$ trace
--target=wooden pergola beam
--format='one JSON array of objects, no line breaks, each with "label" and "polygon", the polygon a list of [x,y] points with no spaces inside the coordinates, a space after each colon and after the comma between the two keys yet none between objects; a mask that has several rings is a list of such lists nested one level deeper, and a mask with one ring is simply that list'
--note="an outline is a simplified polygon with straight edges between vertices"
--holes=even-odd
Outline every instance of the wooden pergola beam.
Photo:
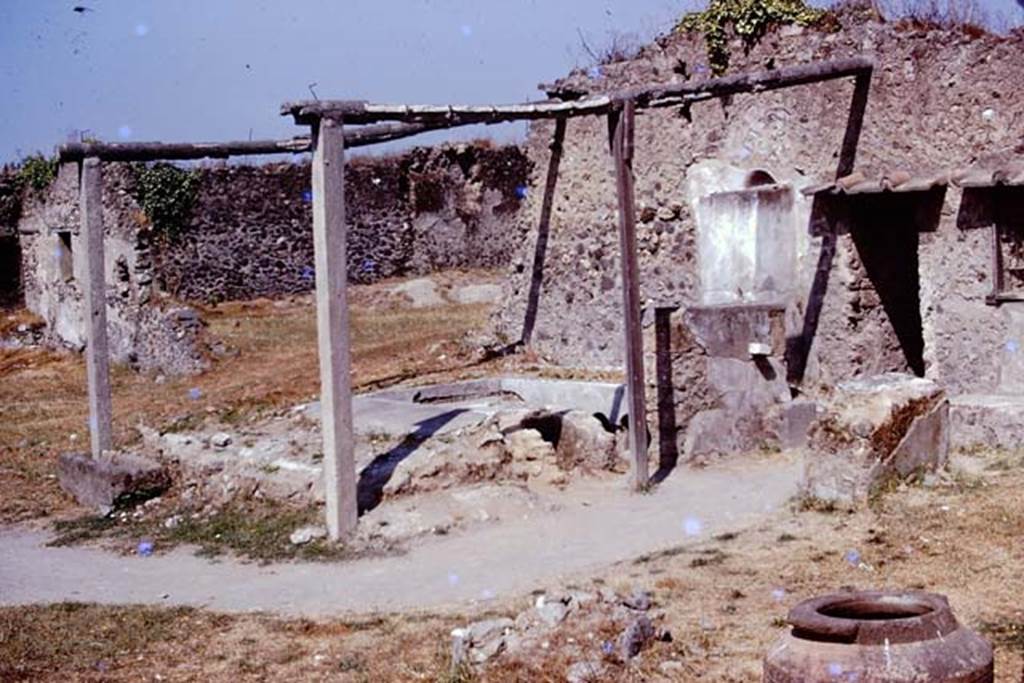
[{"label": "wooden pergola beam", "polygon": [[[271,140],[181,143],[142,142],[134,143],[75,142],[62,144],[57,149],[60,162],[72,162],[91,157],[106,161],[146,161],[195,160],[209,158],[221,159],[237,156],[246,156],[288,153],[299,154],[313,151],[312,139],[306,135],[285,140]],[[345,131],[345,148],[352,148],[377,144],[448,127],[440,124],[408,123],[392,123],[357,127]]]},{"label": "wooden pergola beam", "polygon": [[367,124],[385,121],[444,124],[448,127],[484,123],[491,124],[511,121],[598,115],[606,115],[618,102],[633,100],[637,109],[674,106],[736,94],[762,92],[867,73],[873,71],[873,62],[865,58],[848,58],[782,68],[761,72],[740,74],[686,83],[674,83],[626,89],[571,101],[552,100],[540,102],[498,105],[411,105],[381,104],[347,100],[305,100],[282,104],[281,115],[292,115],[298,124],[308,124],[321,118],[342,118],[350,124]]}]

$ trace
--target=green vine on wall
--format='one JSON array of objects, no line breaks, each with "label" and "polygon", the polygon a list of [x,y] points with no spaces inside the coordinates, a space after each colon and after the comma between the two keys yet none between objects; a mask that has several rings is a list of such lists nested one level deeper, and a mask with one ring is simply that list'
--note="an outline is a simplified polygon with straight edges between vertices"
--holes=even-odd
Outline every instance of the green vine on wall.
[{"label": "green vine on wall", "polygon": [[23,159],[17,172],[17,178],[21,185],[29,187],[35,192],[40,193],[48,189],[57,176],[58,158],[47,158],[40,154],[34,154]]},{"label": "green vine on wall", "polygon": [[15,225],[21,216],[25,190],[27,187],[37,195],[42,195],[50,186],[57,176],[58,162],[56,158],[49,159],[40,154],[27,156],[18,164],[10,166],[5,165],[0,171],[0,225],[11,226]]},{"label": "green vine on wall", "polygon": [[685,15],[676,26],[676,31],[702,33],[705,39],[710,68],[716,76],[727,72],[730,60],[729,43],[731,29],[740,38],[748,49],[753,46],[773,27],[786,24],[796,24],[802,26],[818,25],[832,15],[828,11],[807,6],[802,0],[712,0],[706,10]]},{"label": "green vine on wall", "polygon": [[194,170],[187,170],[164,162],[151,165],[138,164],[133,167],[135,175],[135,196],[152,227],[159,233],[171,238],[179,234],[190,218],[197,192],[198,182],[198,173]]}]

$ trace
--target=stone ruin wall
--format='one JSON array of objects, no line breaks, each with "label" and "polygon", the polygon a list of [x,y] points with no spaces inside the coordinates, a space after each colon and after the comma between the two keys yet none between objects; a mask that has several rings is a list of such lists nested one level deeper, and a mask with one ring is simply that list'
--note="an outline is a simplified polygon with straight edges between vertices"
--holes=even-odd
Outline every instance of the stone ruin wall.
[{"label": "stone ruin wall", "polygon": [[[676,110],[644,111],[636,120],[636,196],[650,411],[668,407],[679,427],[675,440],[681,448],[690,420],[701,411],[737,407],[735,395],[785,391],[776,381],[760,381],[788,370],[784,351],[773,348],[770,370],[754,372],[749,362],[711,360],[699,325],[693,325],[693,307],[702,302],[694,185],[713,186],[725,177],[762,169],[794,189],[795,262],[790,283],[776,283],[775,297],[785,302],[784,330],[790,348],[798,341],[814,297],[823,302],[801,390],[812,395],[834,383],[860,375],[909,370],[907,362],[852,236],[839,234],[833,259],[822,258],[826,238],[811,229],[812,204],[798,190],[834,178],[853,90],[852,78],[694,105],[690,122]],[[852,8],[841,15],[842,30],[832,33],[788,27],[773,32],[747,53],[734,43],[730,72],[754,71],[818,60],[864,55],[877,62],[855,166],[870,178],[898,169],[920,174],[970,165],[992,155],[1021,155],[1024,130],[1024,31],[1007,38],[877,21]],[[560,364],[587,367],[618,367],[622,361],[621,288],[615,188],[605,120],[596,118],[570,119],[555,201],[534,345],[543,355]],[[984,304],[992,287],[990,231],[958,228],[961,192],[951,185],[944,197],[939,224],[919,237],[920,300],[926,373],[953,393],[996,390],[1009,313]],[[596,93],[675,79],[709,77],[701,36],[671,35],[644,49],[635,60],[602,66],[599,77],[577,71],[548,89]],[[523,246],[513,260],[507,286],[507,303],[494,319],[500,336],[513,341],[521,334],[553,123],[532,125],[527,150],[535,165],[531,194],[518,228]],[[679,306],[666,320],[670,333],[669,360],[670,392],[656,395],[656,326],[654,307]],[[817,273],[828,288],[812,288]],[[749,429],[764,434],[762,423]],[[721,429],[735,429],[728,419]]]},{"label": "stone ruin wall", "polygon": [[[364,283],[394,276],[419,275],[447,268],[499,267],[508,263],[515,244],[509,224],[518,207],[531,168],[525,155],[515,146],[492,147],[486,144],[417,148],[399,156],[354,157],[346,164],[346,215],[349,227],[347,247],[349,282]],[[309,164],[283,164],[255,165],[222,165],[203,169],[191,220],[175,239],[159,247],[156,256],[157,281],[166,291],[183,300],[217,301],[306,292],[313,288],[312,214]]]},{"label": "stone ruin wall", "polygon": [[[157,237],[135,198],[134,175],[126,164],[104,164],[103,210],[110,346],[113,359],[141,369],[175,373],[201,371],[218,347],[205,345],[199,314],[181,301],[211,302],[310,292],[314,285],[309,164],[219,165],[200,167],[198,189],[190,221],[175,237]],[[507,263],[516,242],[508,223],[521,204],[530,164],[519,148],[482,144],[416,149],[399,156],[353,158],[346,167],[346,199],[350,229],[348,244],[349,277],[351,282],[368,282],[396,275],[421,274],[445,268],[495,267]],[[80,283],[86,281],[80,237],[76,165],[62,166],[54,183],[42,197],[27,191],[18,224],[24,304],[46,320],[48,341],[80,349],[86,343]],[[61,243],[60,233],[68,234],[70,254]]]}]

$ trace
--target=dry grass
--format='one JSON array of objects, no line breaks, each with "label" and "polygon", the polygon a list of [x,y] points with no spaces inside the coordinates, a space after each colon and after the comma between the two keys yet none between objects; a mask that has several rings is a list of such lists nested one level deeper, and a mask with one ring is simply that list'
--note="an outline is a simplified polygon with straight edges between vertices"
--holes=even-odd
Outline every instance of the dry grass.
[{"label": "dry grass", "polygon": [[[781,631],[787,610],[800,599],[846,587],[867,588],[888,587],[919,588],[948,594],[960,621],[990,637],[996,649],[997,682],[1019,683],[1024,656],[1024,606],[1020,602],[1020,567],[1024,565],[1024,469],[999,466],[982,470],[980,483],[971,487],[917,488],[887,496],[874,508],[852,514],[786,510],[758,529],[732,534],[716,534],[701,546],[674,549],[609,569],[593,579],[625,592],[640,587],[653,591],[674,642],[658,643],[627,667],[611,665],[603,681],[696,680],[742,683],[759,679],[761,658]],[[180,609],[63,606],[0,609],[0,681],[19,676],[51,680],[135,680],[159,675],[165,680],[333,679],[347,681],[561,681],[573,659],[567,652],[582,643],[592,643],[595,650],[614,633],[575,630],[572,620],[548,639],[548,647],[514,659],[503,656],[485,670],[452,677],[446,656],[449,630],[484,615],[449,616],[427,615],[375,616],[319,622],[248,615],[226,616]],[[843,557],[850,548],[859,551],[863,564],[854,567]],[[529,597],[505,605],[506,614],[525,608]],[[669,660],[678,668],[667,678],[659,667]]]},{"label": "dry grass", "polygon": [[[159,427],[194,425],[213,415],[227,422],[240,422],[255,414],[318,398],[319,382],[314,308],[309,297],[277,301],[263,300],[222,304],[202,309],[211,336],[224,342],[238,354],[216,360],[211,370],[197,377],[170,378],[158,384],[153,376],[116,366],[112,372],[115,444],[130,445],[138,438],[136,424]],[[56,457],[62,452],[88,449],[87,412],[84,359],[76,353],[38,349],[0,350],[0,524],[66,512],[72,505],[58,488],[54,474]],[[610,379],[613,375],[550,368],[529,354],[490,360],[465,339],[487,331],[488,305],[453,305],[418,309],[396,306],[386,293],[392,283],[350,287],[352,316],[353,384],[357,392],[404,382],[421,383],[512,372],[579,378]],[[494,278],[492,273],[450,273],[436,277],[443,285]],[[30,314],[18,311],[6,325],[35,322]]]},{"label": "dry grass", "polygon": [[[128,445],[138,437],[134,427],[141,422],[158,426],[178,421],[200,420],[211,413],[238,420],[251,413],[307,401],[318,395],[319,383],[314,310],[308,298],[289,302],[259,301],[224,305],[203,311],[211,334],[239,352],[237,356],[218,360],[210,371],[196,377],[170,378],[158,385],[151,376],[116,366],[112,372],[116,444]],[[0,350],[0,522],[47,515],[68,506],[53,477],[55,457],[61,452],[86,448],[88,440],[84,361],[78,354],[40,349]],[[484,327],[488,310],[482,306],[449,306],[439,309],[374,309],[356,304],[352,314],[354,382],[357,389],[385,385],[432,373],[457,372],[475,366],[480,360],[462,341],[466,334]]]},{"label": "dry grass", "polygon": [[46,607],[0,608],[0,681],[195,681],[255,681],[272,680],[393,681],[436,680],[435,672],[445,671],[443,637],[453,626],[453,617],[393,618],[323,622],[278,619],[266,616],[235,616],[209,613],[187,608],[112,607],[68,603]]}]

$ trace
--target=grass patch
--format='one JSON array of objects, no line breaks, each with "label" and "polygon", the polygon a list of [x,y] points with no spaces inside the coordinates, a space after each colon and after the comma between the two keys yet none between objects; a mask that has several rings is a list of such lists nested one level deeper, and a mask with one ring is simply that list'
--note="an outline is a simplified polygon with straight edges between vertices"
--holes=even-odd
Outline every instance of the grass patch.
[{"label": "grass patch", "polygon": [[107,539],[139,540],[144,538],[153,541],[156,553],[180,545],[197,546],[197,556],[214,557],[228,554],[263,563],[293,560],[316,561],[337,561],[394,551],[394,548],[357,549],[322,538],[300,545],[292,544],[289,537],[298,527],[322,524],[322,511],[316,508],[294,508],[270,502],[257,504],[230,504],[208,516],[193,518],[186,514],[175,527],[166,528],[159,519],[119,520],[116,513],[108,517],[88,516],[54,523],[53,528],[57,535],[49,545],[62,546]]}]

